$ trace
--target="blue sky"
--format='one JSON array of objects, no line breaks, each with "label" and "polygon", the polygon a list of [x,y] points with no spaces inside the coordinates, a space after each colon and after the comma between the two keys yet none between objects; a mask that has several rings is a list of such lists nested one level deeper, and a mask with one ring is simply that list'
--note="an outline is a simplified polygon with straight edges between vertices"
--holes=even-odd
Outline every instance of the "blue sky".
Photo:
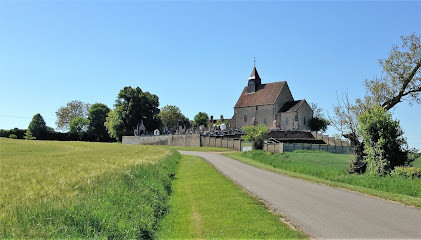
[{"label": "blue sky", "polygon": [[[378,59],[386,57],[394,44],[400,44],[400,36],[421,32],[421,1],[391,2],[338,2],[334,1],[312,2],[273,2],[269,1],[261,2],[159,2],[125,1],[0,1],[0,129],[26,128],[34,114],[41,113],[49,126],[55,127],[55,111],[71,100],[80,100],[87,103],[100,102],[112,107],[119,91],[125,86],[139,87],[159,96],[161,107],[169,104],[178,106],[186,116],[192,119],[200,110],[218,117],[222,114],[227,118],[232,117],[234,106],[252,70],[254,56],[257,60],[256,65],[263,82],[287,81],[295,98],[317,103],[327,112],[331,112],[339,94],[347,91],[351,98],[362,97],[364,93],[363,81],[381,75]],[[394,111],[394,116],[400,120],[411,147],[421,148],[421,133],[419,123],[421,116],[421,105],[410,106],[406,103],[400,103]],[[329,133],[334,134],[334,129],[330,128]]]}]

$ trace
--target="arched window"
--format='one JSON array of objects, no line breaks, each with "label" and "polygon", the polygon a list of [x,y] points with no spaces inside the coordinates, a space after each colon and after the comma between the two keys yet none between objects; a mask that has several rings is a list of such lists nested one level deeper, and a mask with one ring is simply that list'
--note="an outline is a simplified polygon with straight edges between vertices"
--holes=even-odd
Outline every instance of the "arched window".
[{"label": "arched window", "polygon": [[246,124],[247,120],[247,115],[244,115],[244,121]]},{"label": "arched window", "polygon": [[303,122],[305,126],[306,123],[306,118],[304,116]]}]

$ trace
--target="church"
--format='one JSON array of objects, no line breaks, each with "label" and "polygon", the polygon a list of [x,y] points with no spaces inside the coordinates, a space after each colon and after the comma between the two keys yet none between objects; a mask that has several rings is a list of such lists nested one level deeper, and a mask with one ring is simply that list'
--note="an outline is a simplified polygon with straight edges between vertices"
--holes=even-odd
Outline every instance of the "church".
[{"label": "church", "polygon": [[247,85],[243,90],[234,108],[234,115],[230,123],[232,127],[239,129],[246,126],[258,125],[264,123],[268,129],[275,130],[281,130],[285,131],[294,130],[310,130],[309,122],[313,117],[313,112],[306,100],[294,100],[290,90],[286,81],[276,82],[263,84],[255,66],[254,66]]}]

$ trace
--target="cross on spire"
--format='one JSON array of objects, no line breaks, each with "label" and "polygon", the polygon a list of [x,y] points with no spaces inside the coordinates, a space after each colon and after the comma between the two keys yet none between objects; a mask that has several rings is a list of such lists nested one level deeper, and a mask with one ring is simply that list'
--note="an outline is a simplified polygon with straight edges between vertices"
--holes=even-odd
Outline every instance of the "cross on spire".
[{"label": "cross on spire", "polygon": [[256,57],[254,57],[254,66],[255,68],[256,61]]}]

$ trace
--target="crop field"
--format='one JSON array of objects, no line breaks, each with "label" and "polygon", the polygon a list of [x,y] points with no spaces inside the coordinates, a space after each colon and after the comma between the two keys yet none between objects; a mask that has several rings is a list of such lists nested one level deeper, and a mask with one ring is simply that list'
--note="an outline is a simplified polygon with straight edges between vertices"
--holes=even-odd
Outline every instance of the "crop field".
[{"label": "crop field", "polygon": [[[166,200],[170,194],[169,189],[168,171],[173,172],[179,154],[175,154],[170,148],[151,146],[133,146],[117,144],[77,142],[31,141],[0,138],[0,238],[11,237],[118,237],[129,238],[149,235],[154,233],[156,218],[161,216],[160,211],[165,211]],[[143,206],[142,211],[136,210],[141,216],[131,224],[125,217],[129,219],[134,216],[127,215],[127,211],[132,212],[139,206]],[[146,179],[144,184],[136,185],[136,179]],[[137,229],[137,232],[130,231],[126,229]],[[116,216],[124,216],[116,220]],[[148,179],[148,174],[152,174]]]},{"label": "crop field", "polygon": [[[341,187],[392,200],[399,201],[406,204],[421,207],[421,180],[401,177],[384,177],[365,175],[349,174],[346,169],[353,156],[346,154],[334,154],[325,152],[311,151],[303,151],[289,152],[282,154],[272,154],[261,151],[251,151],[242,153],[236,152],[223,154],[249,164],[284,174],[334,186]],[[418,165],[418,158],[414,163]]]}]

